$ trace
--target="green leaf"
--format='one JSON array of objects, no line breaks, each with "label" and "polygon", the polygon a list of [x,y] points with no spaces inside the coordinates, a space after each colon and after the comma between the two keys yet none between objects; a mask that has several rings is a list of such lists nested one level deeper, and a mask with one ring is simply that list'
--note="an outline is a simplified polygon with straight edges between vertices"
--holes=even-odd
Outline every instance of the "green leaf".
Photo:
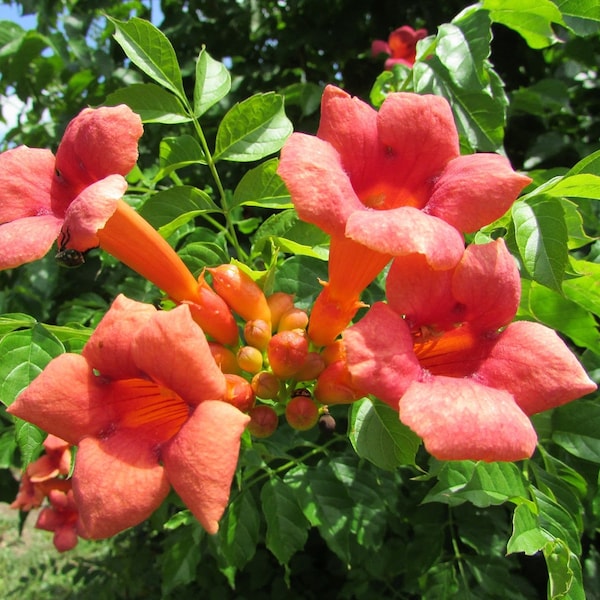
[{"label": "green leaf", "polygon": [[35,318],[23,313],[7,313],[0,316],[0,337],[10,332],[19,329],[33,327],[37,322]]},{"label": "green leaf", "polygon": [[553,433],[552,440],[567,451],[575,456],[595,463],[600,465],[600,404],[596,401],[583,399],[573,403],[569,403],[554,410],[552,416]]},{"label": "green leaf", "polygon": [[578,556],[574,554],[563,540],[558,539],[557,541],[547,545],[544,549],[544,554],[548,571],[549,581],[548,598],[555,600],[563,599],[574,600],[586,600],[586,595],[583,588],[581,567]]},{"label": "green leaf", "polygon": [[467,8],[449,24],[442,25],[431,46],[424,44],[420,45],[422,54],[412,70],[414,90],[419,93],[432,93],[445,97],[451,105],[462,142],[468,146],[468,150],[496,151],[501,149],[505,126],[507,99],[500,79],[491,67],[489,60],[491,35],[489,15],[476,6]]},{"label": "green leaf", "polygon": [[531,48],[538,49],[546,47],[559,41],[552,29],[552,23],[564,24],[561,12],[554,3],[549,0],[483,0],[482,4],[483,8],[489,10],[492,21],[502,24],[518,32]]},{"label": "green leaf", "polygon": [[163,138],[160,143],[159,153],[160,165],[160,169],[154,178],[157,181],[165,177],[173,171],[187,166],[206,163],[205,155],[196,139],[192,136],[185,134],[180,136]]},{"label": "green leaf", "polygon": [[557,5],[563,15],[565,23],[572,31],[581,36],[597,33],[600,28],[600,4],[595,0],[553,0],[553,3]]},{"label": "green leaf", "polygon": [[281,92],[284,96],[286,106],[296,106],[300,107],[302,116],[307,116],[312,114],[318,110],[320,104],[323,91],[322,87],[310,82],[305,82],[301,83],[294,83],[284,88]]},{"label": "green leaf", "polygon": [[567,279],[563,282],[563,292],[568,299],[598,316],[600,316],[600,264],[582,260],[571,259],[571,264],[576,271],[580,276]]},{"label": "green leaf", "polygon": [[205,267],[217,266],[229,262],[229,258],[223,248],[217,244],[209,242],[194,242],[188,244],[181,250],[179,254],[181,258],[191,272],[198,276]]},{"label": "green leaf", "polygon": [[294,554],[303,549],[307,539],[310,523],[304,515],[293,490],[279,478],[271,477],[263,486],[261,492],[261,503],[267,526],[265,543],[267,547],[282,565],[287,565]]},{"label": "green leaf", "polygon": [[455,461],[443,465],[438,475],[438,482],[427,495],[423,502],[442,502],[454,506],[467,501],[479,507],[498,505],[511,500],[517,501],[521,498],[526,498],[528,494],[521,472],[514,463],[504,463],[500,462],[490,463],[467,461]]},{"label": "green leaf", "polygon": [[352,404],[350,413],[349,438],[357,454],[361,457],[367,459],[382,469],[392,470],[402,465],[414,465],[416,454],[420,444],[420,438],[407,427],[400,422],[398,412],[382,402],[365,398]]},{"label": "green leaf", "polygon": [[568,249],[567,245],[568,237],[564,210],[560,202],[553,200],[530,203],[522,201],[515,202],[511,210],[515,229],[515,238],[524,267],[534,280],[554,290],[560,290],[566,266],[568,262]]},{"label": "green leaf", "polygon": [[570,176],[582,173],[589,173],[600,176],[600,150],[597,150],[584,158],[577,163],[567,172],[566,176]]},{"label": "green leaf", "polygon": [[212,58],[203,46],[200,52],[196,64],[196,72],[194,92],[194,113],[196,117],[199,117],[228,94],[231,88],[231,76],[224,64]]},{"label": "green leaf", "polygon": [[162,576],[162,593],[166,597],[177,587],[187,585],[196,579],[198,566],[203,555],[197,550],[203,532],[197,523],[190,526],[180,528],[169,536],[165,543],[165,549],[159,558]]},{"label": "green leaf", "polygon": [[153,227],[157,228],[162,235],[167,238],[178,228],[198,215],[207,212],[216,212],[220,210],[206,192],[192,186],[175,186],[159,192],[150,197],[141,208],[139,212]]},{"label": "green leaf", "polygon": [[274,209],[283,209],[292,208],[290,195],[283,181],[277,173],[278,159],[273,158],[246,172],[235,189],[233,195],[231,207],[242,205],[255,206]]},{"label": "green leaf", "polygon": [[259,538],[259,512],[251,492],[242,492],[229,505],[224,516],[221,520],[218,533],[210,540],[217,544],[217,551],[221,569],[231,581],[231,572],[243,568],[254,556]]},{"label": "green leaf", "polygon": [[121,104],[126,104],[139,115],[144,123],[155,123],[172,124],[188,122],[191,120],[177,96],[157,85],[152,83],[143,83],[141,84],[132,84],[109,94],[106,99],[105,105],[114,106]]},{"label": "green leaf", "polygon": [[568,231],[568,246],[569,250],[577,249],[592,243],[596,239],[589,236],[585,231],[583,225],[583,217],[576,203],[566,199],[560,199],[565,213],[565,220]]},{"label": "green leaf", "polygon": [[532,318],[564,334],[570,338],[578,345],[584,348],[588,348],[596,354],[600,354],[600,337],[594,317],[586,310],[574,302],[551,290],[532,281],[522,280],[521,302],[517,316],[521,318]]},{"label": "green leaf", "polygon": [[185,100],[185,94],[183,86],[182,77],[176,54],[168,38],[157,28],[148,21],[135,17],[126,22],[120,21],[107,15],[108,20],[116,26],[114,37],[130,60],[140,69],[160,85],[177,95],[180,99]]},{"label": "green leaf", "polygon": [[214,160],[225,160],[245,162],[258,160],[279,150],[287,138],[292,132],[293,126],[285,114],[284,109],[283,96],[270,92],[263,94],[257,94],[233,106],[225,115],[218,128]]},{"label": "green leaf", "polygon": [[41,325],[36,325],[29,330],[11,332],[0,340],[0,399],[7,407],[13,402],[19,393],[27,387],[41,372],[51,359],[65,352],[63,344],[53,335]]},{"label": "green leaf", "polygon": [[580,533],[570,513],[553,498],[539,490],[533,486],[531,486],[538,508],[538,519],[541,528],[556,540],[563,540],[572,551],[580,555],[581,551]]},{"label": "green leaf", "polygon": [[322,289],[322,286],[318,280],[328,280],[327,269],[327,264],[323,261],[308,257],[302,256],[294,256],[284,261],[278,269],[277,276],[277,285],[278,291],[294,294],[295,306],[309,311],[315,299]]},{"label": "green leaf", "polygon": [[528,503],[524,503],[516,506],[513,516],[513,529],[512,534],[507,544],[507,554],[522,552],[528,555],[532,555],[544,548],[548,541],[552,539],[549,535],[540,528],[537,515]]}]

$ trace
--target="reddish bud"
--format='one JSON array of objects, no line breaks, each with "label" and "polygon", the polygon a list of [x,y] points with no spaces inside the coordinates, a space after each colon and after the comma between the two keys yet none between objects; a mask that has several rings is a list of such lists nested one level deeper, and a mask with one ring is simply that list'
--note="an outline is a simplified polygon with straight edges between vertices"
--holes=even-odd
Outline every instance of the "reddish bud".
[{"label": "reddish bud", "polygon": [[286,406],[285,413],[286,419],[290,426],[298,430],[302,431],[310,429],[316,425],[319,417],[319,409],[315,402],[309,397],[303,395],[293,396]]},{"label": "reddish bud", "polygon": [[224,264],[214,268],[206,268],[213,278],[213,287],[217,294],[222,297],[232,310],[246,320],[261,319],[270,323],[271,314],[266,298],[262,290],[251,277],[234,264]]},{"label": "reddish bud", "polygon": [[278,328],[280,319],[283,314],[294,307],[294,299],[293,295],[282,292],[276,292],[267,297],[267,302],[270,310],[271,318],[271,323],[274,331]]},{"label": "reddish bud", "polygon": [[298,308],[293,307],[281,315],[277,329],[280,331],[296,329],[306,329],[308,322],[308,316],[306,312]]},{"label": "reddish bud", "polygon": [[311,381],[317,378],[324,369],[325,369],[326,365],[324,360],[320,354],[316,352],[309,352],[305,361],[305,362],[300,369],[293,377],[298,381]]},{"label": "reddish bud", "polygon": [[340,404],[351,403],[364,395],[354,388],[350,374],[344,361],[336,361],[325,368],[318,378],[314,391],[314,394],[317,401],[323,404]]},{"label": "reddish bud", "polygon": [[183,301],[182,304],[188,304],[192,318],[203,330],[206,334],[222,344],[227,345],[234,345],[238,343],[239,337],[238,327],[228,305],[205,281],[202,276],[198,279],[199,286],[197,296],[199,301]]},{"label": "reddish bud", "polygon": [[279,379],[273,373],[266,371],[262,371],[255,374],[251,382],[252,389],[258,397],[265,399],[276,399],[279,394],[281,385]]},{"label": "reddish bud", "polygon": [[261,319],[254,319],[246,322],[244,328],[244,338],[247,344],[255,347],[261,350],[265,350],[271,337],[271,324]]},{"label": "reddish bud", "polygon": [[251,419],[247,426],[248,429],[254,437],[262,438],[269,437],[277,428],[279,421],[278,415],[272,407],[264,405],[257,405],[248,412]]},{"label": "reddish bud", "polygon": [[224,400],[225,401],[231,404],[243,412],[247,412],[254,406],[255,400],[254,392],[249,382],[241,376],[227,373],[225,375],[226,383],[226,390]]},{"label": "reddish bud", "polygon": [[209,347],[215,361],[223,373],[231,373],[240,374],[240,369],[235,354],[228,348],[216,342],[209,342]]},{"label": "reddish bud", "polygon": [[242,346],[237,353],[237,362],[240,368],[243,370],[253,374],[258,372],[262,369],[263,363],[263,356],[260,350],[252,346]]},{"label": "reddish bud", "polygon": [[327,366],[328,365],[340,360],[345,360],[345,348],[342,340],[338,340],[324,347],[321,351],[321,354]]},{"label": "reddish bud", "polygon": [[286,379],[291,377],[300,370],[306,361],[308,353],[308,342],[302,331],[298,330],[278,332],[271,339],[267,348],[267,355],[271,369],[276,376],[282,379]]}]

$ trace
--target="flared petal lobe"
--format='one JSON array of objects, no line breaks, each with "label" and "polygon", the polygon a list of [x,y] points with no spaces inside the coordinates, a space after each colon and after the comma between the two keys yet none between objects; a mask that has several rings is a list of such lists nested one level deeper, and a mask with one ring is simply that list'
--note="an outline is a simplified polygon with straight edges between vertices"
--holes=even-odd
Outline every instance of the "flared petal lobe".
[{"label": "flared petal lobe", "polygon": [[114,107],[102,107],[95,109],[84,109],[69,123],[56,153],[56,167],[58,175],[54,180],[52,195],[57,201],[59,207],[66,199],[67,203],[78,195],[82,189],[113,174],[124,176],[135,166],[138,156],[138,141],[143,133],[141,118],[124,104]]},{"label": "flared petal lobe", "polygon": [[208,400],[197,406],[193,414],[177,435],[166,445],[163,451],[164,466],[172,486],[209,534],[215,534],[218,530],[218,522],[226,507],[229,497],[232,480],[237,464],[241,435],[251,418],[228,403]]},{"label": "flared petal lobe", "polygon": [[79,445],[73,479],[73,492],[79,510],[80,528],[87,538],[101,539],[110,537],[145,520],[158,508],[169,492],[170,486],[163,468],[159,463],[156,449],[142,437],[138,431],[125,429],[117,432],[105,439],[85,438]]},{"label": "flared petal lobe", "polygon": [[440,460],[459,460],[512,461],[528,458],[533,454],[537,441],[537,436],[530,421],[517,405],[509,393],[484,386],[470,380],[445,377],[434,377],[427,381],[413,383],[400,400],[400,419],[423,438],[427,451]]}]

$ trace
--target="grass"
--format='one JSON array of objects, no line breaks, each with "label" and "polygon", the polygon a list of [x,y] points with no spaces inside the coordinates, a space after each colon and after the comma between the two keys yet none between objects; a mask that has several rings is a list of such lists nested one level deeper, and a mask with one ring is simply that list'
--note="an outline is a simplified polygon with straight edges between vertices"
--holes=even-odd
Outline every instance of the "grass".
[{"label": "grass", "polygon": [[61,554],[53,546],[51,532],[41,531],[33,528],[39,511],[32,511],[27,518],[21,534],[19,532],[19,511],[10,508],[7,503],[0,503],[0,598],[8,600],[14,598],[20,600],[61,600],[86,598],[85,585],[82,575],[86,570],[86,564],[91,571],[97,568],[94,561],[105,554],[107,546],[102,543],[81,540],[74,550]]}]

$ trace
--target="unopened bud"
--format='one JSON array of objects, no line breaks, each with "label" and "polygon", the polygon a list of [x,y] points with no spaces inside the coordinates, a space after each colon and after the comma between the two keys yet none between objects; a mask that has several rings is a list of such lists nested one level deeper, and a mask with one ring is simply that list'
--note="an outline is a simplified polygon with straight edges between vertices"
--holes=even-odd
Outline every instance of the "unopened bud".
[{"label": "unopened bud", "polygon": [[279,421],[278,415],[272,407],[265,405],[257,405],[250,410],[249,413],[251,419],[247,427],[250,432],[254,437],[261,438],[269,437],[277,428]]},{"label": "unopened bud", "polygon": [[305,362],[300,369],[293,377],[298,381],[311,381],[317,378],[326,367],[325,361],[319,353],[315,352],[309,352],[305,361]]},{"label": "unopened bud", "polygon": [[257,396],[264,399],[275,399],[278,397],[281,387],[280,380],[272,372],[262,371],[253,376],[251,383],[252,388],[256,395]]},{"label": "unopened bud", "polygon": [[319,417],[319,409],[315,402],[309,397],[303,395],[293,396],[286,406],[285,415],[289,425],[295,429],[302,431],[310,429],[316,425]]},{"label": "unopened bud", "polygon": [[279,331],[298,329],[306,329],[308,322],[308,314],[299,308],[293,307],[281,315],[277,329]]},{"label": "unopened bud", "polygon": [[279,332],[272,337],[267,348],[267,355],[271,369],[276,376],[282,379],[290,378],[300,370],[306,361],[308,353],[308,342],[302,331],[298,330],[287,331]]},{"label": "unopened bud", "polygon": [[294,307],[294,299],[293,295],[282,292],[276,292],[267,297],[267,301],[270,311],[273,330],[277,330],[282,315],[286,312]]},{"label": "unopened bud", "polygon": [[265,350],[271,337],[271,324],[261,319],[254,319],[246,322],[244,328],[244,338],[247,344],[255,347],[261,350]]},{"label": "unopened bud", "polygon": [[259,372],[263,366],[263,356],[260,350],[252,346],[242,346],[237,353],[237,362],[240,368],[243,370],[253,374]]},{"label": "unopened bud", "polygon": [[241,376],[233,374],[225,374],[226,384],[226,391],[223,399],[243,412],[247,412],[254,406],[255,400],[254,392],[249,382]]},{"label": "unopened bud", "polygon": [[325,368],[325,369],[319,376],[314,390],[314,394],[317,401],[323,404],[340,404],[351,403],[364,395],[353,386],[351,376],[344,361],[336,361]]},{"label": "unopened bud", "polygon": [[328,365],[340,360],[345,360],[346,355],[343,341],[340,339],[324,347],[321,351],[321,354],[327,366]]},{"label": "unopened bud", "polygon": [[233,311],[246,320],[261,319],[270,323],[271,314],[266,298],[262,290],[254,280],[237,266],[233,264],[224,264],[217,267],[207,269],[213,279],[213,287],[217,294],[223,298]]},{"label": "unopened bud", "polygon": [[216,363],[223,373],[229,373],[240,374],[240,369],[235,354],[228,348],[216,342],[209,342],[209,348]]}]

